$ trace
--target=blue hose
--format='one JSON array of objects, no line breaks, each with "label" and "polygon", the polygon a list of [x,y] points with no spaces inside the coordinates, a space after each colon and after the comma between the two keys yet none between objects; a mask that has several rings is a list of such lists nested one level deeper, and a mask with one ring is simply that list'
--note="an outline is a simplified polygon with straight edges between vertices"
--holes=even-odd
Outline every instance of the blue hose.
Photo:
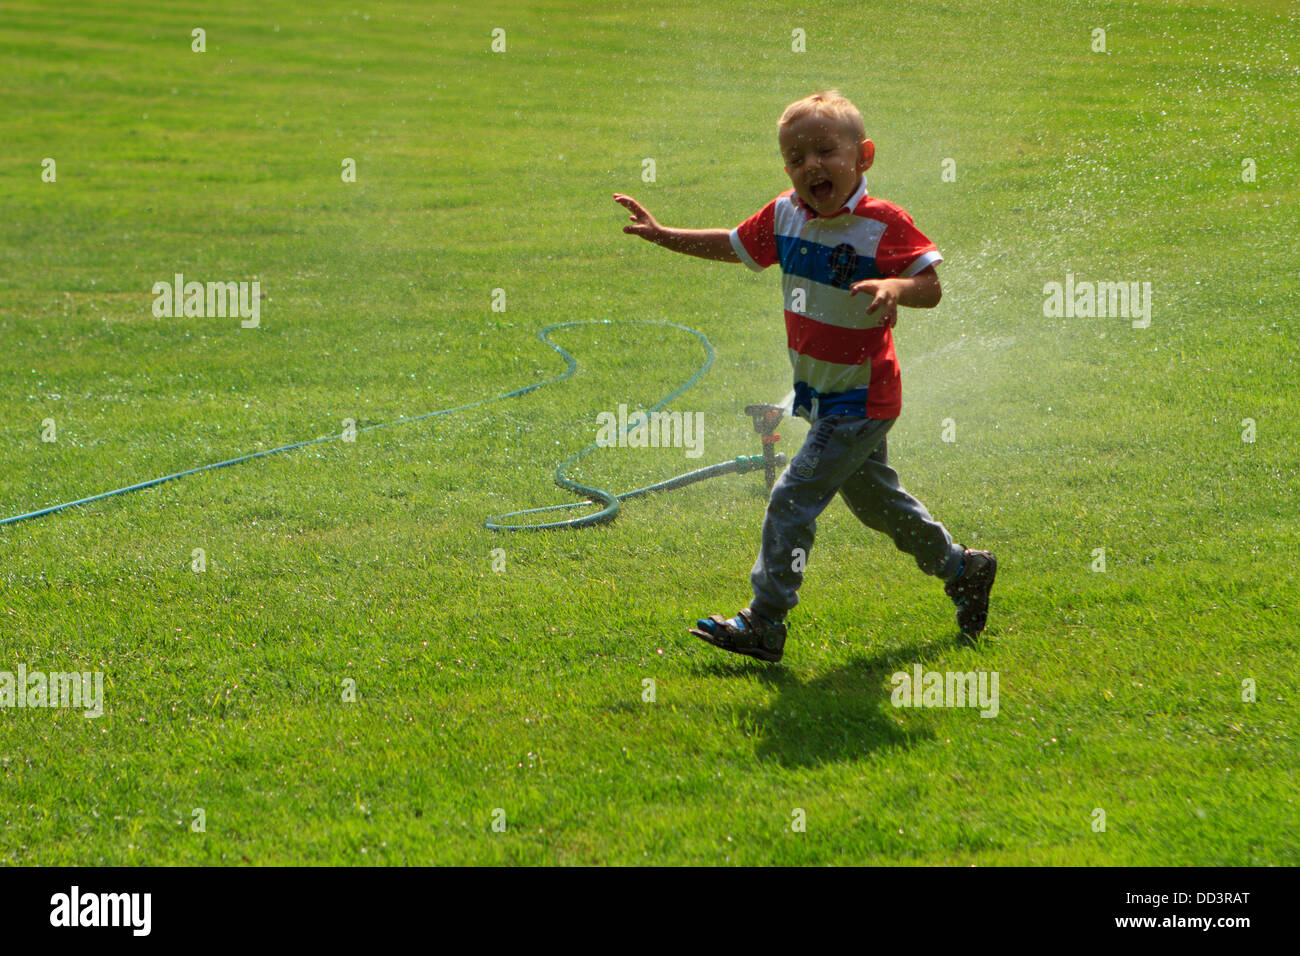
[{"label": "blue hose", "polygon": [[[677,487],[721,474],[747,471],[761,466],[761,456],[737,459],[675,477],[667,481],[618,495],[573,481],[565,476],[565,468],[600,446],[594,443],[560,462],[554,476],[556,485],[588,497],[588,501],[515,512],[490,518],[484,526],[492,530],[538,530],[567,527],[578,528],[613,520],[619,510],[619,500]],[[151,487],[173,480],[340,438],[336,433],[189,469],[91,496],[0,519],[0,526],[8,525]],[[358,432],[410,423],[467,410],[522,395],[572,377],[579,366],[571,354],[550,340],[549,335],[555,330],[584,325],[611,325],[613,320],[579,320],[550,325],[538,331],[538,337],[564,359],[567,368],[558,376],[485,399],[423,414],[358,428]],[[706,360],[685,383],[650,409],[657,411],[695,384],[712,365],[715,355],[712,345],[700,331],[672,323],[643,320],[628,320],[638,324],[673,328],[693,334],[705,348]],[[497,523],[502,519],[597,504],[603,505],[599,512],[564,521],[533,525],[510,525]]]}]

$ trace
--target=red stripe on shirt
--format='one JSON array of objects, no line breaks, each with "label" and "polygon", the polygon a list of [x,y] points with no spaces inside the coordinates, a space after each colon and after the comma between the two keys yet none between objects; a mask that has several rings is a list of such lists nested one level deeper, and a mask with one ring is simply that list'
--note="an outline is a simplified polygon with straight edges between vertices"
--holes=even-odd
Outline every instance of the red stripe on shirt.
[{"label": "red stripe on shirt", "polygon": [[[889,328],[851,329],[826,323],[786,310],[785,315],[788,347],[800,354],[817,360],[847,365],[861,365],[884,346],[883,338],[889,334]],[[892,340],[888,346],[892,353]]]},{"label": "red stripe on shirt", "polygon": [[894,418],[901,412],[901,374],[894,348],[891,330],[887,327],[864,329],[851,329],[829,324],[786,310],[787,346],[799,354],[816,360],[845,365],[861,365],[869,363],[871,370],[865,414],[870,418]]}]

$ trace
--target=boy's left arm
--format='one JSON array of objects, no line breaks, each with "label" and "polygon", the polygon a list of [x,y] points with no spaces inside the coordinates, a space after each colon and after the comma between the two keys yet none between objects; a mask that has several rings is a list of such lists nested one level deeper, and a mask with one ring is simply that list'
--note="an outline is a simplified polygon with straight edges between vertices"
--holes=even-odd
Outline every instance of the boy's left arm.
[{"label": "boy's left arm", "polygon": [[870,316],[874,314],[883,319],[883,324],[891,328],[896,324],[898,307],[931,308],[937,305],[941,299],[942,292],[937,272],[933,266],[929,266],[910,277],[891,277],[859,281],[850,287],[850,294],[868,293],[874,296],[866,312]]}]

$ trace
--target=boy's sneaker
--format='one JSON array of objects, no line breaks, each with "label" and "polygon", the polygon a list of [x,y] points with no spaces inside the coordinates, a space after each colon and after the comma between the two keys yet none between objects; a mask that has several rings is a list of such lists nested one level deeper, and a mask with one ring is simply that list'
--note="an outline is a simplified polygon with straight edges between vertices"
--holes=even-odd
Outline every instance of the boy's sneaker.
[{"label": "boy's sneaker", "polygon": [[961,632],[969,638],[975,638],[984,629],[987,618],[990,592],[995,579],[997,564],[996,559],[991,552],[966,549],[964,553],[965,566],[962,575],[945,585],[945,591],[957,607],[957,620]]},{"label": "boy's sneaker", "polygon": [[747,607],[738,612],[736,618],[724,619],[717,614],[697,621],[697,628],[690,628],[690,633],[714,646],[736,653],[775,663],[781,660],[787,632],[784,622],[772,622]]}]

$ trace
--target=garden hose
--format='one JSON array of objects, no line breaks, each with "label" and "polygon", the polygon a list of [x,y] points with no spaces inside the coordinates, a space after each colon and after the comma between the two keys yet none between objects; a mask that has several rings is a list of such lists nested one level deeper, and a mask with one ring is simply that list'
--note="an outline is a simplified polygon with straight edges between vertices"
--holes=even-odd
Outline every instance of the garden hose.
[{"label": "garden hose", "polygon": [[[484,526],[492,530],[536,530],[584,527],[613,520],[619,510],[619,501],[659,491],[665,491],[728,473],[741,473],[761,467],[770,453],[765,444],[763,456],[742,457],[697,470],[642,488],[616,495],[602,489],[581,484],[567,477],[565,471],[571,464],[601,446],[593,443],[564,460],[556,468],[554,480],[561,487],[585,496],[588,500],[509,513],[488,519]],[[120,495],[142,490],[173,480],[340,438],[340,434],[335,433],[188,469],[98,494],[1,519],[0,526],[37,518]],[[579,366],[572,355],[548,337],[554,331],[583,325],[612,325],[614,320],[577,320],[549,325],[538,332],[538,337],[565,360],[566,369],[555,377],[480,400],[419,415],[357,428],[356,433],[420,421],[484,406],[510,398],[518,397],[572,377]],[[709,340],[697,330],[673,323],[642,320],[625,320],[635,324],[659,326],[687,332],[698,339],[707,354],[705,360],[685,383],[647,411],[658,411],[695,384],[712,365],[715,353]],[[502,524],[503,519],[600,504],[599,512],[566,520],[539,524]]]}]

